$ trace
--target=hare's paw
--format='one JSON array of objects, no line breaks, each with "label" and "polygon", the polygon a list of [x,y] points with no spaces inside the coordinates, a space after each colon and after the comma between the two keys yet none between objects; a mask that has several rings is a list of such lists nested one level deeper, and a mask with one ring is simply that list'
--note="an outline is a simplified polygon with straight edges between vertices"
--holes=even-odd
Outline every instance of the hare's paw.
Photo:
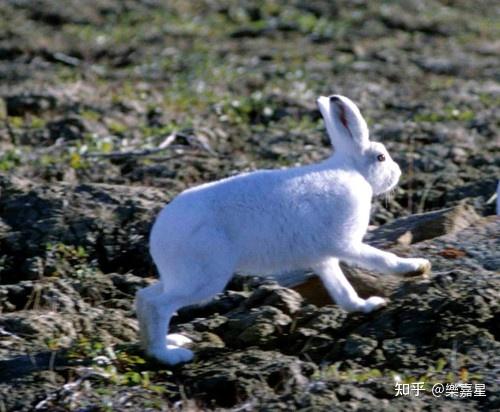
[{"label": "hare's paw", "polygon": [[418,276],[427,277],[431,270],[431,263],[427,259],[417,258],[409,258],[407,259],[403,259],[396,269],[396,273],[402,276],[407,277],[413,277]]},{"label": "hare's paw", "polygon": [[381,297],[376,296],[372,296],[364,301],[362,308],[361,308],[363,312],[368,313],[379,309],[386,306],[387,304],[387,300]]},{"label": "hare's paw", "polygon": [[192,344],[193,341],[189,338],[180,334],[174,334],[176,333],[172,334],[168,334],[166,340],[167,338],[167,343],[170,345],[182,347],[185,346]]},{"label": "hare's paw", "polygon": [[179,347],[174,345],[168,344],[166,348],[162,349],[158,349],[150,350],[148,354],[160,362],[169,365],[174,365],[191,361],[194,356],[193,352],[187,349]]},{"label": "hare's paw", "polygon": [[194,356],[193,352],[190,350],[173,345],[167,345],[167,352],[166,350],[167,357],[167,361],[170,365],[174,365],[180,363],[188,362],[192,360]]}]

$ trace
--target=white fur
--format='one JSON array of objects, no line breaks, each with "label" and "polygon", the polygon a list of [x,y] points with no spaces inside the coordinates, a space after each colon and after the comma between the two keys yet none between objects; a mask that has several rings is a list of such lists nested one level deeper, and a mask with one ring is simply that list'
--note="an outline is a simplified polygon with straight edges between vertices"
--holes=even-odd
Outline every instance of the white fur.
[{"label": "white fur", "polygon": [[[150,251],[161,277],[161,281],[138,292],[136,306],[140,326],[142,343],[148,354],[169,365],[192,360],[192,352],[182,347],[190,342],[175,335],[167,335],[169,321],[174,312],[181,307],[208,299],[222,291],[229,280],[236,271],[249,274],[267,275],[288,270],[313,268],[337,304],[345,310],[369,312],[387,304],[384,298],[374,296],[366,300],[359,297],[340,270],[339,260],[350,262],[368,269],[397,274],[425,272],[431,267],[426,259],[405,259],[362,243],[368,225],[372,196],[389,190],[396,185],[401,172],[382,144],[370,142],[366,123],[356,105],[344,96],[319,97],[318,103],[335,151],[331,157],[318,164],[280,170],[261,170],[202,185],[183,192],[161,211],[152,229],[150,240]],[[386,161],[376,159],[382,153]]]},{"label": "white fur", "polygon": [[499,215],[500,215],[500,180],[499,180],[497,185],[496,196],[496,214]]}]

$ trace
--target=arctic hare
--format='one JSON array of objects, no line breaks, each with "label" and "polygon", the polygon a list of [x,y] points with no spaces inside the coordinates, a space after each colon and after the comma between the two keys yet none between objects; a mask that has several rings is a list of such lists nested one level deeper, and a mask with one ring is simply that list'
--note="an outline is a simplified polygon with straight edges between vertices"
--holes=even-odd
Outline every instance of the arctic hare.
[{"label": "arctic hare", "polygon": [[236,271],[247,274],[268,275],[289,270],[311,268],[317,273],[335,302],[346,311],[370,312],[385,305],[387,301],[381,297],[360,298],[340,270],[339,259],[372,270],[396,274],[423,274],[431,268],[428,260],[416,258],[403,258],[362,243],[368,225],[372,196],[387,192],[397,184],[401,171],[382,144],[370,141],[367,125],[357,106],[345,96],[334,95],[317,99],[335,153],[322,163],[280,170],[261,170],[232,177],[186,190],[163,209],[154,223],[150,237],[150,252],[161,277],[161,281],[137,292],[136,308],[140,327],[142,344],[149,355],[164,363],[171,365],[191,360],[194,354],[183,346],[191,341],[180,334],[167,334],[170,319],[178,308],[205,300],[222,291]]}]

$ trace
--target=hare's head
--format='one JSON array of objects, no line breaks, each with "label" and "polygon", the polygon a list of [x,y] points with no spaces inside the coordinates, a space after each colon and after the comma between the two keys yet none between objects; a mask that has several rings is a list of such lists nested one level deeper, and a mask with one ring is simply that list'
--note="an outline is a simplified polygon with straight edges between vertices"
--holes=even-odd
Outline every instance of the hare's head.
[{"label": "hare's head", "polygon": [[375,195],[385,193],[394,187],[397,183],[401,174],[399,166],[394,162],[383,144],[369,141],[369,133],[367,125],[357,106],[349,99],[340,95],[334,95],[327,97],[322,96],[318,100],[318,104],[325,123],[330,140],[335,149],[334,157],[341,163],[353,168],[363,175],[370,185]]}]

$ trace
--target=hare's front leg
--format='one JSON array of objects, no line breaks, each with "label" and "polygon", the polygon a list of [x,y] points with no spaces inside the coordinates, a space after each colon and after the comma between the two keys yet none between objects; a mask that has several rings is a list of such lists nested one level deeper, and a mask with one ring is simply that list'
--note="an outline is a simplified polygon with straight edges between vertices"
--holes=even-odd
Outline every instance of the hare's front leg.
[{"label": "hare's front leg", "polygon": [[364,243],[356,245],[352,245],[350,249],[342,254],[341,259],[351,263],[356,264],[367,269],[382,272],[387,272],[393,274],[411,276],[425,275],[430,272],[431,266],[430,262],[426,259],[418,258],[402,258],[392,253],[383,251]]},{"label": "hare's front leg", "polygon": [[313,267],[314,271],[318,274],[330,295],[337,304],[343,309],[350,312],[361,311],[367,313],[377,309],[386,305],[387,303],[383,297],[374,296],[367,299],[360,298],[354,289],[345,277],[339,265],[338,259],[334,258],[330,258]]}]

